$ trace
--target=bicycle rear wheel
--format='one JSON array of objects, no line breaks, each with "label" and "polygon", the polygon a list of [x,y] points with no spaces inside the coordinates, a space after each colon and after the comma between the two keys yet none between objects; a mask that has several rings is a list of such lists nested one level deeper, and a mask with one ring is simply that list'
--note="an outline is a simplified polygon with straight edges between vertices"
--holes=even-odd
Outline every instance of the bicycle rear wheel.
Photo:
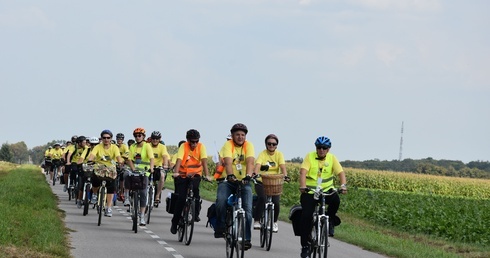
[{"label": "bicycle rear wheel", "polygon": [[57,167],[55,167],[53,172],[53,176],[52,185],[54,186],[56,183],[57,174],[58,170],[57,172]]},{"label": "bicycle rear wheel", "polygon": [[274,211],[272,205],[268,205],[266,210],[267,214],[265,224],[265,238],[266,250],[269,251],[271,247],[273,232],[273,227],[274,219],[273,221]]},{"label": "bicycle rear wheel", "polygon": [[186,222],[184,223],[185,229],[185,245],[190,245],[192,239],[194,226],[195,208],[195,200],[193,199],[194,200],[188,202],[189,208],[188,208],[186,213],[187,213],[184,220]]},{"label": "bicycle rear wheel", "polygon": [[97,206],[98,214],[98,226],[102,225],[101,224],[102,213],[103,213],[105,209],[105,205],[106,191],[105,186],[101,186],[99,189],[98,200],[98,208]]},{"label": "bicycle rear wheel", "polygon": [[266,216],[266,209],[264,209],[260,219],[260,226],[261,224],[260,231],[260,246],[262,249],[265,245],[266,240],[265,236],[266,232],[266,222],[265,224]]},{"label": "bicycle rear wheel", "polygon": [[225,236],[226,246],[226,256],[227,258],[231,258],[233,257],[234,249],[234,237],[233,216],[233,212],[231,208],[227,208],[226,221],[226,226],[225,224],[226,230]]},{"label": "bicycle rear wheel", "polygon": [[235,242],[236,240],[235,247],[237,256],[235,257],[239,258],[243,258],[244,257],[245,245],[245,214],[243,213],[239,213],[236,219],[236,235]]},{"label": "bicycle rear wheel", "polygon": [[71,201],[72,197],[72,190],[71,186],[69,187],[67,187],[68,196],[68,200]]}]

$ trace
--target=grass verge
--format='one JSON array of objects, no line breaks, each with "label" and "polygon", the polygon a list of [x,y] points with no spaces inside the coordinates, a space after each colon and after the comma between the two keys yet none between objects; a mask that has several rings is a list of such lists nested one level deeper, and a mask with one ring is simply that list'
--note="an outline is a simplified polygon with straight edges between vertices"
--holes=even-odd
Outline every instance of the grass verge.
[{"label": "grass verge", "polygon": [[43,175],[38,167],[24,165],[15,167],[2,167],[0,171],[0,197],[0,207],[3,207],[0,211],[0,251],[1,257],[70,257],[69,243],[66,237],[67,232],[62,219],[64,214],[57,206],[57,199],[52,192]]}]

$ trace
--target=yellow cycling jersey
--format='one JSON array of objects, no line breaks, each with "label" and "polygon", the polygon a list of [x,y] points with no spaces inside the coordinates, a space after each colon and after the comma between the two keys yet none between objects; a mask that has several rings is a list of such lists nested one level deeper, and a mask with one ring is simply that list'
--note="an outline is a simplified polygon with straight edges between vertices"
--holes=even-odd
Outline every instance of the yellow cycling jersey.
[{"label": "yellow cycling jersey", "polygon": [[158,143],[158,144],[156,147],[152,145],[151,145],[153,152],[154,160],[154,164],[156,167],[165,165],[163,163],[164,156],[170,157],[169,156],[166,146],[160,143]]},{"label": "yellow cycling jersey", "polygon": [[242,180],[246,175],[247,168],[246,163],[246,159],[250,157],[254,158],[255,156],[254,147],[252,143],[247,141],[241,146],[236,146],[231,139],[224,144],[223,149],[223,158],[232,158],[232,164],[233,172],[237,179]]},{"label": "yellow cycling jersey", "polygon": [[104,144],[100,143],[93,148],[91,152],[95,157],[95,162],[98,163],[108,166],[114,166],[113,162],[117,162],[117,157],[121,157],[119,149],[116,144],[111,144],[108,149],[104,148]]}]

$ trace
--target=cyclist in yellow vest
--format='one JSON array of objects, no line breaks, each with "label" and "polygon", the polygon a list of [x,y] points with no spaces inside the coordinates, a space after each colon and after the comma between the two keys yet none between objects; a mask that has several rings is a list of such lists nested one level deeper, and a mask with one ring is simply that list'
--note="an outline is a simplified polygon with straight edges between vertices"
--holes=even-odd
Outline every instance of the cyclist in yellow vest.
[{"label": "cyclist in yellow vest", "polygon": [[250,181],[253,173],[255,157],[255,153],[253,144],[245,139],[248,132],[248,128],[244,124],[238,123],[232,126],[231,131],[232,139],[226,142],[223,147],[223,154],[225,169],[227,176],[226,181],[218,185],[216,206],[217,214],[217,226],[215,232],[215,238],[223,237],[225,226],[225,220],[227,200],[230,195],[236,192],[237,187],[237,183],[242,183],[242,207],[245,211],[245,240],[244,249],[247,250],[251,248],[251,227],[253,218],[252,213],[252,191]]},{"label": "cyclist in yellow vest", "polygon": [[[129,156],[129,147],[124,142],[125,135],[122,133],[117,133],[116,136],[116,144],[118,147],[120,151],[121,156],[125,161],[126,162]],[[118,196],[118,200],[125,202],[124,201],[128,198],[125,198],[123,184],[124,186],[124,175],[121,174],[122,167],[118,167],[118,177],[119,183]]]},{"label": "cyclist in yellow vest", "polygon": [[50,156],[52,160],[52,165],[50,171],[50,184],[53,180],[54,168],[57,167],[59,168],[58,172],[58,176],[61,176],[61,160],[63,156],[63,151],[61,148],[61,147],[60,143],[56,143],[55,142],[54,147],[50,152]]},{"label": "cyclist in yellow vest", "polygon": [[[111,142],[113,135],[111,131],[106,129],[102,131],[100,135],[102,139],[102,143],[97,144],[92,148],[90,153],[87,159],[89,163],[90,162],[94,161],[95,163],[103,165],[115,171],[116,163],[123,164],[124,162],[120,154],[119,150],[117,146]],[[106,180],[107,194],[107,200],[106,207],[108,207],[104,215],[108,217],[112,217],[112,213],[113,195],[115,191],[115,180]],[[92,178],[93,189],[92,187],[93,195],[93,199],[96,199],[98,190],[102,183],[102,180],[98,177],[94,175]]]},{"label": "cyclist in yellow vest", "polygon": [[70,178],[74,176],[76,180],[76,175],[77,174],[73,175],[71,166],[65,164],[68,162],[67,157],[69,152],[74,152],[78,137],[75,135],[76,136],[72,136],[71,141],[67,141],[66,144],[66,148],[63,148],[64,152],[63,159],[65,165],[63,171],[64,182],[65,182],[63,190],[65,193],[67,190],[68,182],[69,178],[70,176]]},{"label": "cyclist in yellow vest", "polygon": [[48,146],[48,150],[47,148],[44,154],[44,171],[46,174],[46,175],[50,172],[52,165],[51,154],[52,146]]},{"label": "cyclist in yellow vest", "polygon": [[154,157],[155,170],[153,174],[153,179],[155,182],[158,181],[158,185],[156,188],[156,193],[154,200],[156,208],[160,202],[161,191],[162,191],[165,182],[166,176],[166,171],[169,166],[169,155],[167,149],[165,145],[160,142],[162,137],[160,131],[153,131],[150,137],[151,139],[150,143],[153,151]]},{"label": "cyclist in yellow vest", "polygon": [[74,179],[79,181],[78,187],[79,186],[76,203],[78,208],[81,208],[82,204],[81,200],[83,195],[83,183],[84,185],[83,177],[83,173],[81,164],[82,164],[84,157],[86,157],[88,148],[86,142],[86,136],[80,136],[76,138],[76,143],[71,146],[73,146],[72,150],[69,150],[67,155],[66,168],[70,167],[70,180],[74,181],[69,184],[75,185]]},{"label": "cyclist in yellow vest", "polygon": [[[342,167],[336,157],[336,156],[329,152],[331,146],[331,142],[329,138],[324,136],[320,136],[315,140],[316,151],[308,153],[301,164],[299,181],[300,185],[302,213],[301,218],[302,223],[300,240],[302,248],[301,255],[302,258],[309,257],[309,253],[310,247],[308,242],[311,232],[314,209],[318,202],[314,197],[313,193],[307,191],[307,188],[314,189],[318,187],[324,192],[329,192],[333,190],[334,186],[334,176],[338,176],[341,185],[340,193],[347,193],[346,181],[346,177]],[[325,202],[328,206],[326,213],[330,217],[329,230],[329,235],[334,237],[334,225],[333,220],[336,216],[340,203],[339,195],[337,193],[325,197]]]},{"label": "cyclist in yellow vest", "polygon": [[[135,143],[130,146],[130,153],[128,161],[130,167],[132,171],[144,171],[147,178],[150,173],[154,173],[154,154],[150,144],[145,141],[146,131],[144,128],[137,128],[133,131],[133,135],[135,138]],[[139,211],[140,222],[139,224],[143,226],[146,225],[145,211],[147,204],[147,189],[142,189],[144,190],[139,190],[141,198],[140,199],[140,213]],[[125,189],[125,196],[129,196],[129,189]]]},{"label": "cyclist in yellow vest", "polygon": [[180,145],[177,155],[177,158],[175,166],[173,170],[173,175],[175,188],[175,192],[178,197],[171,223],[171,234],[177,234],[177,225],[181,217],[187,195],[189,180],[192,180],[193,186],[193,194],[196,199],[195,206],[195,216],[194,221],[199,222],[200,206],[200,195],[199,186],[204,171],[204,176],[208,180],[207,152],[204,144],[200,143],[200,133],[194,129],[187,130],[186,137],[187,141]]},{"label": "cyclist in yellow vest", "polygon": [[[286,169],[284,156],[282,152],[277,150],[278,143],[279,141],[277,136],[273,134],[268,134],[265,139],[265,143],[266,149],[259,154],[256,160],[254,170],[256,174],[266,175],[273,174],[282,174],[285,178],[285,180],[289,180]],[[255,191],[258,197],[255,210],[254,211],[254,223],[253,227],[257,230],[261,228],[260,222],[259,222],[263,212],[266,199],[264,188],[261,178],[259,177],[255,186]],[[273,232],[278,232],[278,226],[277,222],[280,210],[280,195],[272,196],[272,201],[274,204],[274,217]]]}]

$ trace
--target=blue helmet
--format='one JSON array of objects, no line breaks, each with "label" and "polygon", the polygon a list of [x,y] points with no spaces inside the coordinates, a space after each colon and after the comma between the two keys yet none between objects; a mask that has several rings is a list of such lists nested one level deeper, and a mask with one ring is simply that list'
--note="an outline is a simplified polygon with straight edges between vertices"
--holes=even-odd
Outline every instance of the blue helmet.
[{"label": "blue helmet", "polygon": [[315,146],[319,146],[321,145],[328,146],[330,149],[331,145],[331,142],[329,138],[325,136],[321,136],[317,138],[315,142]]},{"label": "blue helmet", "polygon": [[105,134],[109,134],[112,138],[113,136],[113,134],[110,130],[106,129],[102,131],[100,135],[101,135],[101,137]]}]

